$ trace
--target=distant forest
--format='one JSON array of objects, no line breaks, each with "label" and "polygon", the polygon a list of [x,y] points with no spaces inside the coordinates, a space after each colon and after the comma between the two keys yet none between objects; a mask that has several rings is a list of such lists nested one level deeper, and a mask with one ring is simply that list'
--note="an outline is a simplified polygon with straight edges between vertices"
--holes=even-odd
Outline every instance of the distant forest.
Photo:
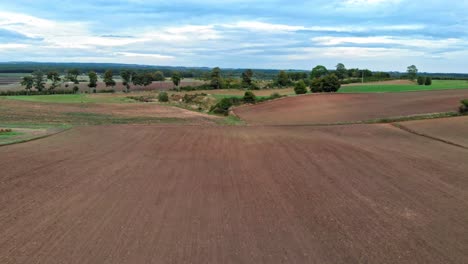
[{"label": "distant forest", "polygon": [[[164,76],[169,76],[176,71],[180,73],[183,78],[187,78],[208,79],[212,69],[207,67],[183,67],[161,66],[157,66],[130,64],[100,63],[50,63],[28,62],[4,62],[0,64],[0,73],[31,73],[37,70],[41,70],[45,72],[50,71],[56,71],[63,73],[71,69],[77,69],[83,73],[94,71],[101,74],[107,70],[111,70],[117,73],[123,70],[128,69],[141,72],[157,70],[163,72]],[[418,72],[422,76],[430,76],[434,79],[468,79],[468,74],[452,73],[432,73]],[[259,80],[271,80],[276,78],[281,70],[265,69],[254,69],[254,77]],[[237,78],[242,76],[242,73],[247,69],[241,69],[223,68],[222,73],[223,77],[228,77]],[[391,78],[406,78],[406,72],[393,72],[387,72]],[[285,72],[292,73],[310,72],[310,70],[296,70],[290,69]]]}]

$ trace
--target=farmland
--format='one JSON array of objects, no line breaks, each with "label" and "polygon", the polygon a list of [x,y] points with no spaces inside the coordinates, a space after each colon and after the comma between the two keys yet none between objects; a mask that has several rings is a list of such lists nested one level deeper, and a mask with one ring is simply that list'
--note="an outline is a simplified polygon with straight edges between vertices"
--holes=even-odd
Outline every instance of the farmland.
[{"label": "farmland", "polygon": [[[468,143],[464,132],[468,123],[466,116],[402,122],[398,118],[417,119],[437,113],[455,113],[462,98],[468,98],[468,88],[443,91],[425,91],[398,93],[345,93],[292,96],[258,104],[233,108],[240,120],[233,116],[225,117],[177,107],[175,102],[142,102],[128,97],[157,97],[155,92],[21,96],[0,97],[0,128],[13,128],[14,135],[6,134],[0,143],[28,142],[0,147],[0,263],[311,263],[468,263],[468,177]],[[216,90],[168,93],[176,98],[205,92],[217,100],[231,96],[242,97],[244,90]],[[254,91],[261,98],[276,92],[286,95],[291,93],[291,88]]]},{"label": "farmland", "polygon": [[459,105],[459,101],[468,96],[468,89],[460,89],[462,90],[442,91],[435,91],[381,94],[382,93],[342,94],[316,94],[286,98],[273,102],[269,102],[247,107],[239,107],[234,110],[237,115],[249,123],[255,124],[276,125],[300,125],[323,124],[350,123],[363,122],[367,121],[371,122],[386,118],[391,118],[432,113],[449,112],[456,112]]}]

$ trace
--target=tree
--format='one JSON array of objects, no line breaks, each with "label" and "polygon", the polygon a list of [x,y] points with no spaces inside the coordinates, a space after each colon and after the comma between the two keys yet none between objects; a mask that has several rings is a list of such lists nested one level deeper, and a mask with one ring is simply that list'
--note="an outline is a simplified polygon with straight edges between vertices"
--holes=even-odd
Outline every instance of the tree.
[{"label": "tree", "polygon": [[42,91],[45,87],[44,77],[44,73],[40,70],[39,70],[32,72],[33,81],[34,79],[34,84],[35,88],[39,91]]},{"label": "tree", "polygon": [[244,95],[243,100],[245,103],[249,103],[254,104],[256,101],[256,97],[254,93],[250,91],[246,91]]},{"label": "tree", "polygon": [[407,74],[409,79],[413,81],[414,79],[415,81],[418,71],[417,67],[414,65],[412,65],[407,67]]},{"label": "tree", "polygon": [[253,71],[250,69],[248,69],[242,73],[242,86],[245,87],[250,87],[252,84]]},{"label": "tree", "polygon": [[432,78],[430,77],[426,77],[425,80],[425,85],[427,86],[431,86],[432,84]]},{"label": "tree", "polygon": [[348,74],[348,72],[344,64],[342,63],[338,63],[336,66],[336,74],[339,79],[342,80],[346,78]]},{"label": "tree", "polygon": [[113,87],[117,84],[116,83],[113,78],[113,74],[112,70],[106,70],[104,74],[104,76],[103,80],[106,86],[106,87],[110,87],[111,86],[113,90],[115,88]]},{"label": "tree", "polygon": [[32,76],[24,76],[21,82],[21,85],[24,86],[26,87],[24,88],[28,91],[28,95],[31,89],[32,89],[34,84],[34,80]]},{"label": "tree", "polygon": [[97,84],[98,78],[98,77],[96,73],[97,72],[91,71],[88,73],[89,81],[88,87],[90,88],[90,90],[92,89],[95,93],[96,91]]},{"label": "tree", "polygon": [[145,86],[145,87],[151,84],[153,79],[153,77],[151,73],[147,72],[142,72],[138,73],[133,76],[132,83],[136,86]]},{"label": "tree", "polygon": [[67,71],[66,79],[74,83],[74,84],[78,84],[79,83],[78,78],[79,74],[80,76],[80,71],[77,69],[71,69]]},{"label": "tree", "polygon": [[305,82],[303,80],[299,80],[295,85],[294,90],[296,94],[306,94],[307,92],[307,88]]},{"label": "tree", "polygon": [[61,81],[61,79],[59,73],[56,71],[51,71],[47,73],[47,79],[52,81],[52,83],[50,87],[49,86],[49,90],[53,90],[57,87],[57,83]]},{"label": "tree", "polygon": [[287,73],[284,71],[280,71],[278,74],[277,78],[277,82],[279,86],[286,86],[290,84],[291,83],[289,77],[288,73]]},{"label": "tree", "polygon": [[123,81],[123,85],[127,88],[126,89],[125,93],[126,92],[128,93],[130,89],[130,84],[131,84],[133,80],[132,80],[135,73],[133,72],[135,71],[127,70],[122,70],[120,73],[120,75]]},{"label": "tree", "polygon": [[310,77],[314,79],[315,78],[319,78],[324,76],[328,74],[328,71],[326,67],[321,65],[319,65],[312,69],[312,71]]},{"label": "tree", "polygon": [[173,72],[171,79],[174,85],[178,88],[181,81],[182,77],[180,73],[181,72],[174,71],[176,72]]},{"label": "tree", "polygon": [[418,76],[417,79],[418,86],[419,85],[424,85],[426,81],[426,78],[422,76]]},{"label": "tree", "polygon": [[220,89],[223,87],[224,83],[223,79],[221,75],[221,70],[219,67],[215,67],[211,72],[210,77],[210,86],[214,89]]},{"label": "tree", "polygon": [[153,80],[156,81],[165,81],[165,77],[163,73],[164,72],[158,71],[157,70],[154,74],[154,76]]},{"label": "tree", "polygon": [[318,92],[337,92],[341,86],[340,80],[338,78],[335,74],[329,74],[329,75],[312,80],[311,85],[311,92],[317,93]]}]

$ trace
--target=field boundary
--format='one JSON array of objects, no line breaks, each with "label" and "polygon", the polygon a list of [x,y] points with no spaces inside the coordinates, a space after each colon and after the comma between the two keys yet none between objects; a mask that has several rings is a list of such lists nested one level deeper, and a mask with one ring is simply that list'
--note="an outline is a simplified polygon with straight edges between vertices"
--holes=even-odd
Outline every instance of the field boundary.
[{"label": "field boundary", "polygon": [[61,129],[61,130],[47,134],[35,137],[28,138],[22,139],[14,140],[10,142],[0,143],[0,147],[12,145],[17,144],[25,143],[41,139],[56,135],[67,131],[73,128],[73,126],[69,126],[71,127],[66,127]]},{"label": "field boundary", "polygon": [[409,128],[408,127],[398,123],[392,123],[389,125],[391,125],[399,129],[407,132],[412,134],[427,138],[433,140],[450,145],[461,148],[466,149],[468,149],[468,147],[460,144],[455,143],[451,141],[443,139],[423,133],[417,131]]}]

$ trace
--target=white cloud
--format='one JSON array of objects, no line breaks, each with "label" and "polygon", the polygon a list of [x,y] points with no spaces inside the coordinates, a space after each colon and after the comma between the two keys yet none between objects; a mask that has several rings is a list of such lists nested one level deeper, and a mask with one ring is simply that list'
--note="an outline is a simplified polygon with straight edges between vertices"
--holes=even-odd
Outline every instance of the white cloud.
[{"label": "white cloud", "polygon": [[317,37],[310,39],[315,43],[319,45],[330,46],[334,46],[348,44],[358,44],[362,45],[377,44],[383,44],[404,46],[413,47],[418,47],[422,49],[426,49],[430,48],[432,49],[452,47],[465,43],[460,39],[451,38],[445,39],[426,39],[405,37],[385,36],[357,37],[343,37],[325,36],[323,37]]}]

